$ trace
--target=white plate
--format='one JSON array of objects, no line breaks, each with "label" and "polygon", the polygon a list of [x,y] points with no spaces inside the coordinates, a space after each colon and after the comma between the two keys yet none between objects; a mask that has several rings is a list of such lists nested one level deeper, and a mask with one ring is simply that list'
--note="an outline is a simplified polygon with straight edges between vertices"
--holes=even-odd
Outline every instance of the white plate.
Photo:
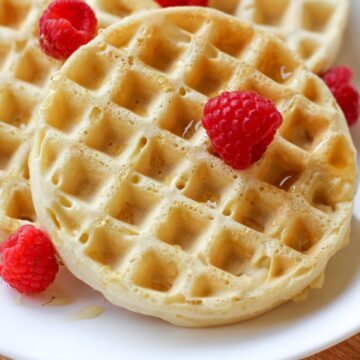
[{"label": "white plate", "polygon": [[[159,320],[140,316],[112,306],[97,293],[74,278],[68,272],[62,271],[53,288],[40,298],[32,299],[25,299],[19,304],[15,293],[4,284],[0,284],[0,353],[17,359],[51,360],[92,359],[167,359],[176,360],[205,359],[210,360],[217,359],[297,359],[319,351],[336,343],[360,331],[360,313],[359,309],[360,289],[360,194],[356,200],[351,244],[331,261],[327,271],[325,285],[322,290],[312,291],[307,301],[299,303],[289,303],[259,318],[237,325],[219,328],[198,330],[177,328]],[[351,25],[347,35],[343,59],[339,62],[349,64],[357,73],[357,82],[360,86],[360,44],[357,37],[360,32],[360,1],[353,0]],[[98,305],[104,308],[105,312],[97,318],[84,320],[70,320],[70,316],[82,309],[87,305]],[[58,307],[43,305],[53,296],[73,299],[69,305]],[[360,149],[360,123],[352,131],[357,148]]]}]

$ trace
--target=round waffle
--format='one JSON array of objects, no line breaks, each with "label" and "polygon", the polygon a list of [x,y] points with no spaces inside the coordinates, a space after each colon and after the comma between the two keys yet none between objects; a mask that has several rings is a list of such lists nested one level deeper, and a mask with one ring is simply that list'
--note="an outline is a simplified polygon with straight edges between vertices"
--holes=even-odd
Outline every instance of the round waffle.
[{"label": "round waffle", "polygon": [[[45,7],[50,1],[22,0],[0,0],[0,7],[0,242],[25,222],[37,220],[33,207],[29,182],[28,156],[33,133],[38,105],[47,93],[48,85],[52,74],[63,64],[46,56],[38,46],[38,21]],[[125,0],[89,0],[88,3],[95,9],[99,22],[99,28],[103,28],[125,16],[137,11],[156,7],[151,0],[141,0],[131,1],[131,5]]]},{"label": "round waffle", "polygon": [[[130,17],[106,30],[71,57],[53,79],[51,90],[41,107],[30,164],[34,202],[41,225],[49,233],[68,268],[78,277],[102,293],[114,304],[145,314],[157,316],[178,325],[193,326],[208,326],[234,322],[257,315],[297,295],[310,286],[321,276],[328,261],[347,241],[356,177],[355,152],[343,114],[323,82],[303,66],[301,60],[276,37],[254,29],[235,18],[210,9],[194,8],[178,8],[144,13]],[[261,160],[246,171],[236,171],[211,154],[210,144],[200,121],[206,100],[224,90],[254,90],[272,100],[284,117],[284,122],[275,139]]]},{"label": "round waffle", "polygon": [[338,55],[348,20],[349,8],[349,0],[236,0],[210,0],[210,6],[235,16],[244,21],[248,21],[254,24],[258,28],[275,33],[283,39],[288,45],[292,49],[298,53],[304,60],[309,68],[316,73],[320,73],[332,65]]}]

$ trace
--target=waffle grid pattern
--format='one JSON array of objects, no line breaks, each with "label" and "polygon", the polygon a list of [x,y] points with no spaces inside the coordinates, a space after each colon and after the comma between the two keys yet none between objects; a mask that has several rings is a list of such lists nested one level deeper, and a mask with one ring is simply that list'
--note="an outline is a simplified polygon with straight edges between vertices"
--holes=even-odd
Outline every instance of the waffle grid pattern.
[{"label": "waffle grid pattern", "polygon": [[311,70],[317,73],[323,71],[333,63],[341,44],[341,40],[346,26],[349,7],[349,0],[343,0],[241,0],[210,0],[210,6],[217,9],[238,17],[242,20],[251,22],[261,29],[274,32],[288,43],[287,44],[303,58]]},{"label": "waffle grid pattern", "polygon": [[[353,150],[344,121],[334,101],[319,79],[301,66],[300,61],[289,53],[281,42],[211,11],[207,22],[201,13],[191,14],[165,11],[127,22],[109,31],[80,51],[62,70],[54,82],[52,93],[44,103],[34,156],[35,180],[47,179],[35,185],[36,206],[49,228],[56,229],[56,237],[71,236],[82,253],[98,271],[121,274],[121,286],[130,286],[147,301],[158,299],[166,306],[189,304],[216,307],[225,299],[232,305],[261,284],[265,287],[291,276],[299,277],[309,275],[314,260],[329,243],[334,224],[350,220],[355,171]],[[204,131],[199,125],[203,107],[209,97],[228,89],[255,90],[273,100],[284,116],[284,125],[263,160],[246,172],[234,172],[209,153],[210,147]],[[179,316],[174,322],[182,322]]]},{"label": "waffle grid pattern", "polygon": [[20,1],[2,0],[0,4],[0,47],[1,51],[0,60],[0,135],[1,139],[0,152],[0,202],[1,214],[0,218],[1,236],[0,241],[6,238],[9,233],[16,230],[24,221],[36,221],[36,216],[32,203],[29,179],[28,158],[30,147],[30,139],[34,128],[35,112],[50,79],[52,73],[57,67],[57,63],[48,59],[40,50],[35,40],[37,31],[34,19],[39,19],[40,9],[39,4],[34,1]]},{"label": "waffle grid pattern", "polygon": [[[31,141],[36,121],[36,112],[41,101],[47,93],[48,86],[52,76],[59,68],[61,63],[46,56],[38,46],[38,21],[48,1],[36,0],[0,0],[0,7],[0,140],[0,227],[2,231],[0,241],[5,239],[9,233],[15,231],[23,222],[36,221],[36,215],[33,208],[29,180],[28,159]],[[118,20],[122,17],[139,10],[157,7],[149,0],[141,0],[133,1],[131,5],[124,1],[90,0],[89,4],[95,9],[99,22],[99,29],[104,28]]]}]

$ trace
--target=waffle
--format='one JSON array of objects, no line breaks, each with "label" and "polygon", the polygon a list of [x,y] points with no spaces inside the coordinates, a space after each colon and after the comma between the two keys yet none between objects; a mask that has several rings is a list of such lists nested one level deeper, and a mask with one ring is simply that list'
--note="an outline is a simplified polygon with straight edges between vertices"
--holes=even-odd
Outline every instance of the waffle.
[{"label": "waffle", "polygon": [[[0,0],[0,97],[1,101],[0,110],[0,136],[1,140],[0,151],[0,242],[25,222],[37,220],[32,204],[27,161],[34,126],[35,112],[40,101],[46,93],[51,75],[62,66],[60,62],[51,59],[44,55],[38,47],[37,36],[37,23],[44,7],[50,1],[32,0]],[[104,28],[122,18],[140,10],[158,7],[152,0],[139,0],[129,3],[124,0],[89,0],[88,3],[95,9],[99,22],[99,29]],[[241,9],[242,4],[235,4],[227,8],[221,7],[222,2],[215,2],[211,5],[224,11],[235,13],[237,8]],[[342,1],[343,11],[337,11],[337,22],[344,18],[346,1]],[[331,49],[335,51],[337,42],[333,41]],[[332,56],[322,56],[330,61]],[[326,50],[316,51],[325,54]],[[321,44],[328,43],[318,39]],[[332,28],[341,29],[340,25]],[[314,54],[310,59],[316,59]],[[314,70],[322,68],[317,66]]]},{"label": "waffle", "polygon": [[[0,0],[0,242],[24,223],[37,221],[32,202],[29,182],[28,157],[36,118],[35,114],[39,104],[46,94],[51,76],[63,64],[46,56],[40,49],[38,45],[38,29],[37,24],[43,10],[49,1],[23,0]],[[103,0],[93,0],[88,2],[95,9],[99,22],[99,29],[103,28],[125,16],[142,9],[155,7],[151,0],[140,0],[132,1],[130,6],[126,0],[111,1]]]},{"label": "waffle", "polygon": [[289,47],[298,53],[304,60],[309,68],[316,73],[320,73],[330,67],[336,58],[340,49],[342,40],[348,20],[349,6],[349,0],[226,0],[210,0],[210,6],[230,14],[238,17],[242,20],[252,22],[257,27],[267,31],[273,32],[285,40]]},{"label": "waffle", "polygon": [[[79,278],[104,294],[112,303],[140,313],[156,316],[178,325],[200,327],[236,322],[259,314],[302,293],[322,275],[328,260],[347,242],[356,178],[355,152],[343,114],[323,82],[302,65],[302,61],[275,36],[267,34],[218,11],[196,8],[178,8],[145,12],[128,18],[106,30],[70,58],[53,80],[50,92],[41,107],[30,164],[34,203],[41,225],[49,233],[68,268]],[[206,100],[224,90],[254,90],[272,100],[283,115],[285,121],[263,159],[245,171],[235,171],[211,153],[211,147],[200,121]]]}]

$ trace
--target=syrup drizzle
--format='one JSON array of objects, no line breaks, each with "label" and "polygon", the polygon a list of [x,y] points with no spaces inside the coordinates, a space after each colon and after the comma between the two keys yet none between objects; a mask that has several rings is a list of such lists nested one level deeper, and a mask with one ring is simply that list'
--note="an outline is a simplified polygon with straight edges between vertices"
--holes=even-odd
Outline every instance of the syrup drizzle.
[{"label": "syrup drizzle", "polygon": [[281,77],[283,80],[287,80],[292,74],[292,72],[288,72],[286,71],[286,67],[284,66],[282,66],[280,70],[281,76]]},{"label": "syrup drizzle", "polygon": [[103,314],[105,310],[104,308],[96,305],[90,305],[84,307],[77,312],[70,316],[70,320],[74,321],[77,320],[86,320],[96,318]]}]

